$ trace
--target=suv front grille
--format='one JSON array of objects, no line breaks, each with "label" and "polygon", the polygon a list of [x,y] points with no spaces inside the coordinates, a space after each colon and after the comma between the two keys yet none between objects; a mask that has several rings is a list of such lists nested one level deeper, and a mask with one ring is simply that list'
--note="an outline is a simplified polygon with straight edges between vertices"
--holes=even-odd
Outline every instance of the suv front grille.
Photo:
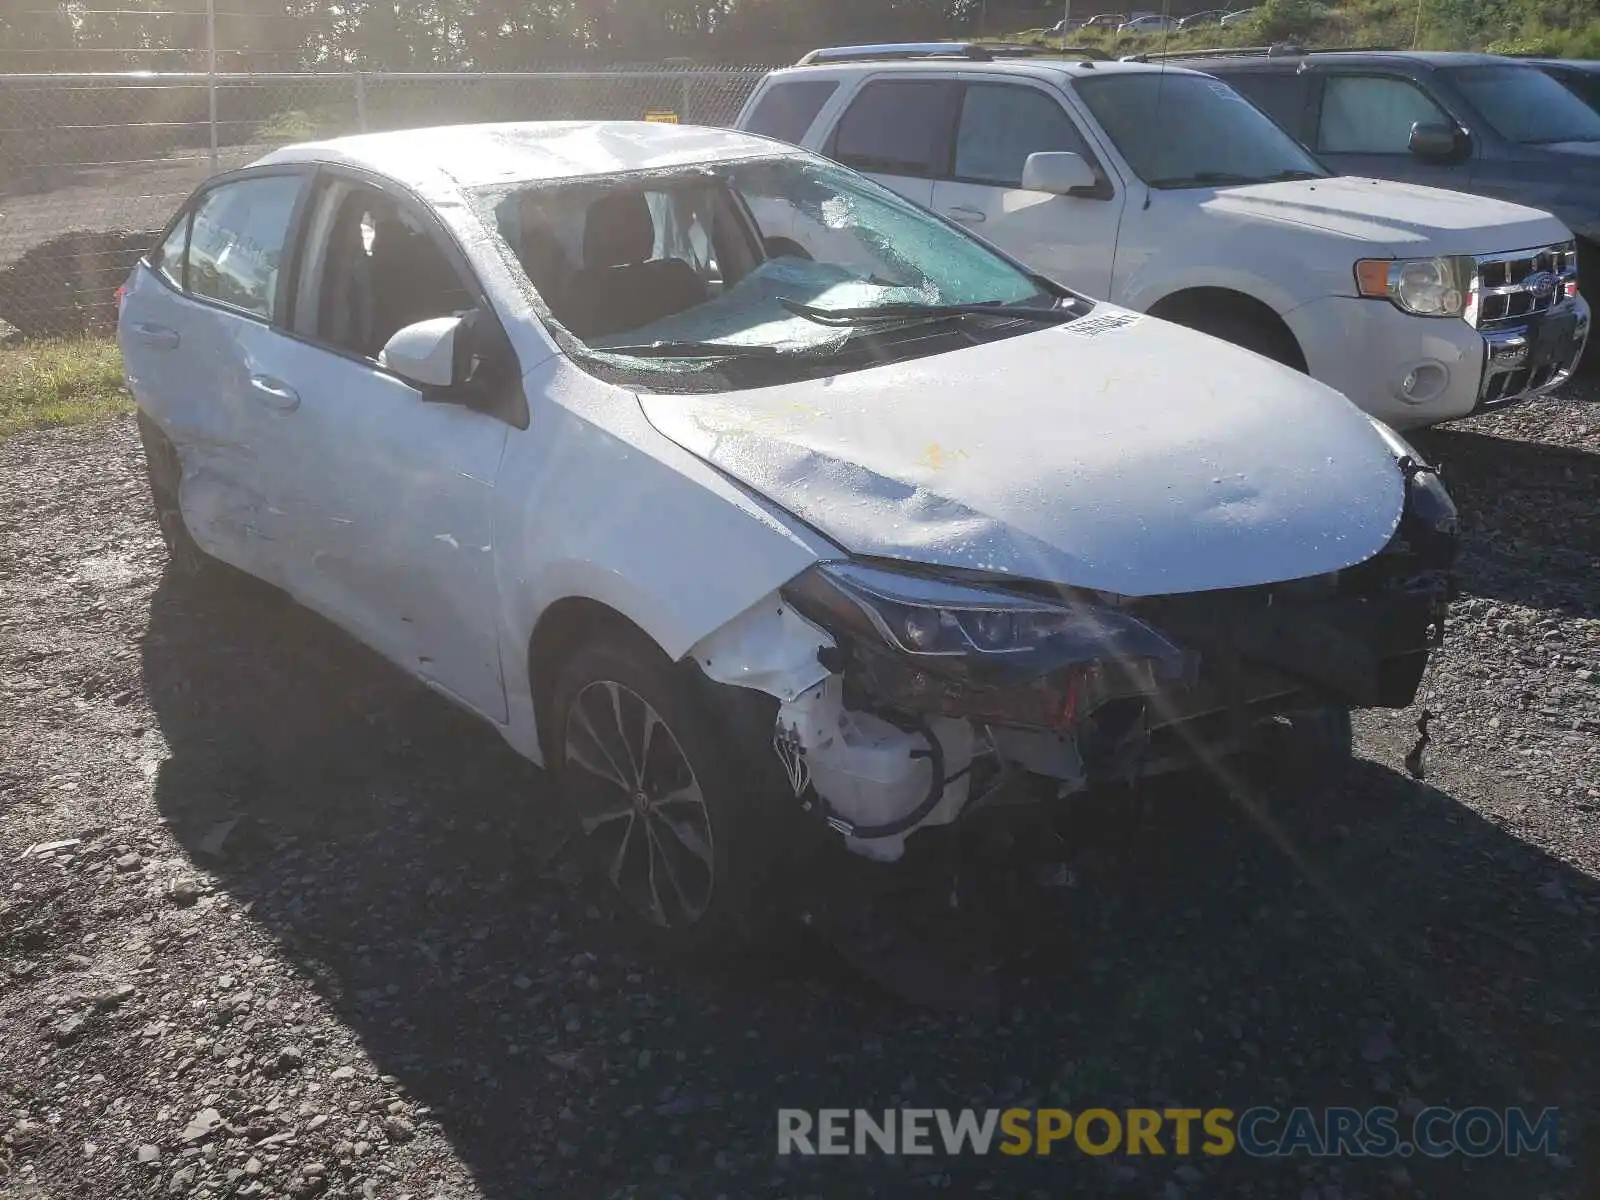
[{"label": "suv front grille", "polygon": [[[1568,282],[1577,283],[1578,261],[1575,241],[1505,254],[1478,256],[1467,316],[1470,323],[1479,328],[1492,328],[1524,320],[1535,314],[1547,311],[1566,298]],[[1545,293],[1531,285],[1548,274],[1556,277],[1555,287]]]}]

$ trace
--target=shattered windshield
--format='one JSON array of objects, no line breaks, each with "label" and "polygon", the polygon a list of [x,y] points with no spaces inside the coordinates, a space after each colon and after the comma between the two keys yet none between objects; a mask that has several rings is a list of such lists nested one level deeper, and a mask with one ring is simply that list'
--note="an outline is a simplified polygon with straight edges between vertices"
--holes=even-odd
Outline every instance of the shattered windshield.
[{"label": "shattered windshield", "polygon": [[[479,195],[508,253],[557,324],[591,357],[667,371],[694,371],[720,360],[834,355],[852,343],[921,324],[989,316],[1036,320],[1057,311],[1059,299],[1037,280],[977,242],[874,183],[842,168],[793,156],[652,173],[498,188]],[[926,353],[949,347],[929,342]]]}]

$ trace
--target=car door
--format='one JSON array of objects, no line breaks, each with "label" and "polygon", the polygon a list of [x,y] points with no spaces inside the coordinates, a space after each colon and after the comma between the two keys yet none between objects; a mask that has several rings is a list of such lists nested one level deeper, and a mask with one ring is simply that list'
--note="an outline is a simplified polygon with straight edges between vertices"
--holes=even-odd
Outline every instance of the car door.
[{"label": "car door", "polygon": [[1461,188],[1467,184],[1470,172],[1468,164],[1429,161],[1412,154],[1408,146],[1412,129],[1416,123],[1439,123],[1456,126],[1460,123],[1410,77],[1371,73],[1333,72],[1323,77],[1318,101],[1315,152],[1332,169],[1342,174],[1410,182],[1445,188]]},{"label": "car door", "polygon": [[465,258],[431,214],[408,195],[373,181],[326,171],[317,184],[306,221],[290,323],[277,333],[270,368],[297,401],[285,424],[297,523],[287,582],[291,592],[415,674],[496,721],[507,716],[498,650],[494,528],[491,503],[509,427],[500,418],[433,397],[381,365],[382,348],[396,331],[418,321],[488,306]]},{"label": "car door", "polygon": [[[933,186],[932,207],[1052,278],[1096,298],[1109,296],[1119,225],[1125,197],[1093,155],[1089,143],[1056,94],[1032,83],[978,79],[963,83],[950,168]],[[1022,189],[1022,170],[1030,153],[1068,150],[1082,155],[1096,171],[1099,182],[1081,195],[1060,196]]]},{"label": "car door", "polygon": [[865,174],[926,208],[932,202],[933,181],[948,164],[956,105],[961,87],[949,74],[939,78],[904,77],[868,79],[843,111],[823,149],[827,156]]},{"label": "car door", "polygon": [[268,363],[273,338],[271,325],[284,303],[286,249],[309,178],[306,171],[277,169],[224,177],[193,198],[148,266],[137,270],[124,295],[118,335],[131,388],[140,405],[174,443],[183,469],[178,500],[188,529],[203,550],[269,582],[282,583],[287,532],[278,464],[284,397]]}]

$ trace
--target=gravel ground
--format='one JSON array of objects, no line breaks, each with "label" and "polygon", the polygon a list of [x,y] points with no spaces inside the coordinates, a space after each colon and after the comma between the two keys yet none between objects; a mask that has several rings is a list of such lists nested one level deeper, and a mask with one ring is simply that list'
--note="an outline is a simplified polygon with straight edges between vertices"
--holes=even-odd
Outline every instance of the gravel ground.
[{"label": "gravel ground", "polygon": [[[1204,781],[1080,805],[1070,820],[1062,887],[1037,893],[1026,915],[988,931],[1003,950],[1005,1001],[996,1016],[916,1012],[867,987],[818,948],[797,941],[733,968],[670,966],[645,956],[575,887],[540,777],[481,729],[309,614],[257,594],[199,594],[168,579],[147,504],[132,421],[20,436],[0,447],[0,1097],[0,1197],[384,1197],[964,1195],[1343,1198],[1422,1196],[1582,1200],[1600,1194],[1594,1079],[1600,1078],[1600,884],[1600,404],[1555,399],[1418,438],[1443,463],[1465,519],[1464,590],[1426,689],[1436,743],[1426,785],[1400,771],[1417,713],[1373,713],[1358,719],[1361,761],[1348,781],[1304,795],[1275,794],[1257,817]],[[1564,1145],[1558,1158],[1275,1160],[1127,1157],[782,1160],[774,1154],[775,1107],[1343,1105],[1560,1106]]]}]

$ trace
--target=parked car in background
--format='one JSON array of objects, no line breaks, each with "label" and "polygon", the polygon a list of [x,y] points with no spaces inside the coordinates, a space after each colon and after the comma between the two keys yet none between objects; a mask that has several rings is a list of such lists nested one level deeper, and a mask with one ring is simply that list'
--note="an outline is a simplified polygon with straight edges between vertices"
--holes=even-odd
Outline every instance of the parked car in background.
[{"label": "parked car in background", "polygon": [[1592,108],[1600,113],[1600,61],[1586,60],[1529,59],[1525,61],[1559,81]]},{"label": "parked car in background", "polygon": [[1218,24],[1225,27],[1243,23],[1252,19],[1258,15],[1260,11],[1259,6],[1226,12],[1219,19]]},{"label": "parked car in background", "polygon": [[[923,827],[948,824],[1004,787],[1004,803],[1033,803],[1226,755],[1276,736],[1315,773],[1349,760],[1351,707],[1409,705],[1443,623],[1457,528],[1451,498],[1414,449],[1321,384],[1210,338],[1070,293],[855,172],[763,137],[646,123],[555,123],[422,129],[290,147],[203,185],[126,284],[119,331],[162,532],[179,571],[226,563],[280,587],[490,725],[552,775],[597,877],[644,928],[671,947],[737,943],[774,859],[803,847],[893,861]],[[827,895],[839,865],[812,857],[807,885]]]},{"label": "parked car in background", "polygon": [[1396,427],[1424,426],[1511,402],[1562,383],[1587,338],[1590,310],[1576,294],[1577,262],[1570,232],[1551,215],[1524,206],[1389,182],[1337,178],[1265,115],[1221,81],[1193,71],[1138,62],[1096,63],[994,58],[980,46],[963,62],[957,46],[944,46],[937,57],[886,62],[880,48],[838,48],[809,56],[817,64],[773,73],[760,85],[737,120],[738,127],[804,145],[864,172],[1074,289],[1196,328],[1305,370]]},{"label": "parked car in background", "polygon": [[1210,57],[1186,63],[1225,80],[1289,130],[1331,168],[1345,174],[1418,183],[1504,199],[1550,211],[1577,235],[1581,281],[1592,305],[1600,296],[1600,114],[1538,67],[1518,60],[1475,54],[1412,52],[1328,52],[1247,57]]},{"label": "parked car in background", "polygon": [[1206,25],[1217,24],[1224,14],[1223,10],[1213,9],[1190,14],[1177,20],[1177,27],[1181,30],[1188,30]]},{"label": "parked car in background", "polygon": [[1130,19],[1129,14],[1121,13],[1094,14],[1077,27],[1082,30],[1113,31]]},{"label": "parked car in background", "polygon": [[1133,18],[1119,26],[1117,32],[1123,34],[1147,34],[1164,32],[1177,28],[1175,19],[1159,14],[1149,14]]}]

